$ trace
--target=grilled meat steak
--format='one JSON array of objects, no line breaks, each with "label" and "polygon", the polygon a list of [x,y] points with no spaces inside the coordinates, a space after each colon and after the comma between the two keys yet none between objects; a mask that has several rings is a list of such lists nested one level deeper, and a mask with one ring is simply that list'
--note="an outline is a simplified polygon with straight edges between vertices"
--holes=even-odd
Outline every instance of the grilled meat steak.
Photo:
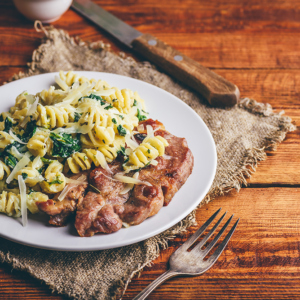
[{"label": "grilled meat steak", "polygon": [[93,170],[89,176],[89,182],[99,190],[102,194],[97,194],[91,191],[87,193],[82,202],[78,205],[75,222],[75,226],[80,236],[92,236],[95,232],[111,233],[118,230],[122,227],[122,222],[118,215],[115,213],[114,209],[119,212],[122,211],[123,204],[127,201],[129,194],[120,195],[120,193],[126,184],[111,179],[113,175],[122,171],[122,164],[119,162],[113,162],[110,166],[111,173],[105,170],[100,167]]},{"label": "grilled meat steak", "polygon": [[165,149],[165,155],[157,158],[158,163],[156,166],[150,165],[140,170],[139,175],[140,180],[151,183],[151,187],[143,184],[133,186],[132,190],[124,194],[120,193],[124,190],[126,184],[112,179],[115,174],[123,171],[122,165],[122,161],[115,161],[109,164],[110,172],[100,167],[96,168],[89,173],[89,183],[99,190],[100,194],[90,191],[84,196],[87,185],[73,185],[63,201],[49,200],[46,202],[37,203],[40,210],[45,212],[50,215],[50,224],[61,226],[65,225],[68,219],[74,212],[77,207],[75,226],[80,236],[91,236],[98,232],[103,233],[110,233],[118,231],[124,222],[130,225],[136,225],[141,223],[147,218],[157,214],[162,207],[168,205],[175,194],[186,181],[192,171],[194,162],[193,156],[184,138],[179,138],[166,131],[162,123],[149,119],[139,123],[144,126],[144,131],[139,128],[139,133],[134,136],[138,143],[142,143],[147,134],[146,126],[150,124],[155,131],[155,135],[159,135],[165,138],[169,144]]},{"label": "grilled meat steak", "polygon": [[139,185],[135,185],[131,191],[123,195],[119,193],[124,189],[125,184],[112,179],[113,175],[122,171],[122,162],[114,162],[110,165],[111,173],[99,167],[93,170],[89,176],[89,182],[99,190],[102,194],[97,194],[89,192],[78,206],[76,215],[75,226],[80,236],[91,236],[96,232],[109,233],[114,232],[120,229],[123,222],[133,225],[139,224],[147,218],[156,214],[161,209],[163,205],[168,205],[175,194],[185,182],[191,173],[193,168],[193,156],[188,147],[185,139],[176,137],[165,131],[163,125],[158,121],[148,120],[140,124],[144,124],[145,132],[140,133],[136,140],[141,144],[146,133],[146,125],[151,125],[156,130],[155,135],[160,135],[168,141],[169,145],[166,149],[166,157],[157,157],[158,165],[156,166],[150,165],[140,171],[139,180],[150,182],[153,186]]}]

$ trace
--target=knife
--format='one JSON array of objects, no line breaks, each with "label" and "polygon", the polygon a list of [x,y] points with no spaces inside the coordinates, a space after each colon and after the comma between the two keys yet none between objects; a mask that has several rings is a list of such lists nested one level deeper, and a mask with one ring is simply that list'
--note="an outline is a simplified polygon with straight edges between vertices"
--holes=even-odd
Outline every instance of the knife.
[{"label": "knife", "polygon": [[73,0],[72,8],[99,26],[119,40],[121,42],[163,69],[164,71],[198,92],[213,106],[232,106],[238,103],[240,94],[239,89],[232,83],[208,69],[192,59],[184,55],[170,46],[149,34],[143,34],[106,11],[96,4],[89,0]]}]

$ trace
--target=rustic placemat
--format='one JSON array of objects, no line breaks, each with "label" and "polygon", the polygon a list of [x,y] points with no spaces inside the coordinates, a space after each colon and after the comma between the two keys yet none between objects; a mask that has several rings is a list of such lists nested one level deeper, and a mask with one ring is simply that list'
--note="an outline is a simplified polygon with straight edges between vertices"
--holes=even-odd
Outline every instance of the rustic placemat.
[{"label": "rustic placemat", "polygon": [[[217,147],[218,159],[218,165],[215,179],[209,194],[203,199],[202,204],[232,188],[239,190],[242,183],[246,183],[245,178],[254,172],[258,161],[265,158],[265,149],[274,149],[278,143],[284,139],[286,133],[295,129],[291,122],[290,118],[282,116],[282,113],[274,113],[270,105],[259,103],[250,99],[243,99],[240,104],[232,108],[221,109],[208,107],[205,102],[190,90],[159,71],[148,62],[137,63],[130,57],[119,56],[109,51],[109,46],[101,42],[87,44],[78,39],[71,38],[66,32],[50,27],[41,29],[46,33],[42,44],[33,54],[33,61],[29,65],[28,72],[15,75],[12,80],[42,73],[64,70],[85,70],[115,73],[139,79],[147,82],[166,90],[181,99],[196,111],[208,126],[214,138]],[[181,233],[195,222],[195,216],[194,212],[172,228],[163,233],[142,242],[129,246],[111,250],[87,252],[65,252],[42,250],[20,245],[0,238],[0,261],[10,263],[13,268],[24,270],[49,285],[52,290],[67,295],[76,299],[112,299],[119,298],[125,290],[130,279],[158,256],[161,248],[167,247],[167,242],[177,234]]]}]

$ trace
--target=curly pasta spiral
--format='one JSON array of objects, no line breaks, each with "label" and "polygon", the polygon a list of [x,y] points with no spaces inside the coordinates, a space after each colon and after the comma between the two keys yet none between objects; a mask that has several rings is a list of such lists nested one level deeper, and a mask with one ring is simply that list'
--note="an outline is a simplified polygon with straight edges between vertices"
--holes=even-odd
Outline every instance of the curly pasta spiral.
[{"label": "curly pasta spiral", "polygon": [[57,173],[50,173],[44,176],[46,180],[41,182],[40,185],[43,191],[47,193],[54,194],[59,192],[63,190],[66,184],[66,180],[64,174],[60,172],[55,172]]},{"label": "curly pasta spiral", "polygon": [[21,203],[20,196],[10,192],[8,193],[5,191],[4,190],[0,196],[0,212],[7,214],[9,216],[16,217],[20,217],[21,215],[21,206],[20,201]]},{"label": "curly pasta spiral", "polygon": [[99,91],[110,87],[108,83],[102,80],[97,80],[93,79],[89,80],[89,79],[83,76],[81,76],[77,74],[72,71],[67,72],[66,74],[62,71],[59,72],[60,79],[64,81],[68,86],[72,86],[74,84],[72,83],[78,82],[81,84],[85,82],[91,83],[93,82],[95,83],[94,90]]},{"label": "curly pasta spiral", "polygon": [[51,162],[47,168],[45,172],[45,176],[49,175],[51,173],[55,173],[62,172],[63,170],[63,166],[59,161],[55,160],[56,161]]},{"label": "curly pasta spiral", "polygon": [[0,161],[0,179],[1,181],[4,177],[5,173],[8,175],[10,175],[11,171],[10,173],[10,169],[4,162]]},{"label": "curly pasta spiral", "polygon": [[46,106],[38,105],[37,110],[37,116],[38,114],[37,123],[35,123],[39,126],[49,129],[49,128],[62,127],[65,125],[74,120],[73,114],[65,107]]},{"label": "curly pasta spiral", "polygon": [[67,159],[67,163],[72,173],[79,173],[81,169],[82,170],[87,170],[91,168],[92,164],[92,160],[84,153],[76,152],[78,153],[75,153],[70,157]]},{"label": "curly pasta spiral", "polygon": [[14,142],[14,140],[12,136],[11,136],[7,133],[3,131],[0,131],[0,149],[4,149],[5,147],[9,145],[13,142]]},{"label": "curly pasta spiral", "polygon": [[149,137],[144,140],[129,156],[129,159],[128,164],[124,166],[124,169],[127,170],[144,167],[145,165],[151,161],[159,156],[165,155],[164,154],[165,150],[165,146],[166,146],[170,145],[168,143],[163,137],[159,136],[154,136],[156,137]]},{"label": "curly pasta spiral", "polygon": [[59,192],[63,190],[66,184],[66,180],[64,174],[62,173],[63,169],[63,165],[58,161],[57,160],[50,163],[45,172],[45,181],[41,182],[40,185],[43,191],[51,194]]},{"label": "curly pasta spiral", "polygon": [[49,138],[50,132],[48,131],[37,130],[33,137],[29,139],[27,146],[27,147],[31,153],[35,156],[37,156],[44,157],[47,152],[51,147],[51,139]]},{"label": "curly pasta spiral", "polygon": [[82,170],[87,170],[91,168],[93,162],[96,167],[97,167],[103,163],[102,159],[103,160],[105,161],[105,157],[99,150],[93,149],[85,149],[84,148],[83,153],[74,153],[67,161],[68,166],[72,173],[78,173]]},{"label": "curly pasta spiral", "polygon": [[35,169],[31,167],[26,167],[17,172],[14,178],[14,179],[18,179],[18,175],[26,174],[27,176],[25,180],[24,180],[26,184],[30,187],[32,187],[36,185],[40,180],[40,173]]}]

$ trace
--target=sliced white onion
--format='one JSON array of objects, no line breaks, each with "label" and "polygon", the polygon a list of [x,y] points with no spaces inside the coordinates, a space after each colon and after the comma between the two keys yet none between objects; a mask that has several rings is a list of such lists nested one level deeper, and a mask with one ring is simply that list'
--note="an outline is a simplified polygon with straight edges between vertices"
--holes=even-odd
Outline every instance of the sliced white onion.
[{"label": "sliced white onion", "polygon": [[147,138],[155,137],[154,136],[154,131],[152,126],[150,125],[146,125],[147,133]]},{"label": "sliced white onion", "polygon": [[70,134],[77,133],[86,134],[90,132],[94,126],[93,124],[89,125],[83,125],[81,126],[77,123],[69,123],[66,128],[58,128],[53,131],[55,133],[65,133]]},{"label": "sliced white onion", "polygon": [[126,184],[124,188],[124,189],[118,194],[123,195],[129,192],[134,186],[134,184]]},{"label": "sliced white onion", "polygon": [[21,140],[13,133],[11,129],[10,128],[9,133],[15,140],[21,144],[28,144],[26,143]]},{"label": "sliced white onion", "polygon": [[[130,183],[128,183],[120,193],[121,195],[125,194],[131,190],[132,188],[133,190],[134,184]],[[136,172],[133,176],[133,178],[138,179],[139,175],[139,172]]]},{"label": "sliced white onion", "polygon": [[65,91],[67,91],[69,87],[59,76],[55,76],[55,82]]},{"label": "sliced white onion", "polygon": [[129,228],[130,226],[128,223],[124,222],[122,222],[122,226],[126,228]]},{"label": "sliced white onion", "polygon": [[32,164],[32,168],[37,169],[42,163],[40,156],[38,156],[33,160]]},{"label": "sliced white onion", "polygon": [[69,184],[88,184],[88,182],[86,181],[78,180],[77,178],[77,180],[69,178],[64,178],[66,179],[66,183]]},{"label": "sliced white onion", "polygon": [[158,163],[158,161],[154,160],[153,160],[149,163],[152,165],[156,166]]},{"label": "sliced white onion", "polygon": [[27,166],[30,161],[29,157],[30,155],[30,153],[28,151],[16,165],[14,169],[13,169],[11,173],[8,177],[6,181],[7,184],[9,184],[14,178],[18,171],[19,171],[25,167]]},{"label": "sliced white onion", "polygon": [[66,177],[66,183],[68,183],[64,188],[58,197],[58,200],[61,201],[63,200],[69,191],[69,190],[73,187],[68,184],[87,184],[87,176],[82,174],[80,177],[75,180],[76,179],[71,179]]},{"label": "sliced white onion", "polygon": [[125,143],[126,141],[127,146],[133,150],[134,150],[140,145],[135,141],[134,141],[131,139],[129,134],[126,134],[125,139]]},{"label": "sliced white onion", "polygon": [[58,200],[61,201],[63,200],[69,191],[72,187],[73,186],[67,185],[66,185],[58,197]]},{"label": "sliced white onion", "polygon": [[141,181],[141,180],[130,177],[125,176],[118,174],[117,174],[112,177],[116,180],[120,181],[121,182],[128,183],[139,184],[143,184],[148,186],[152,186],[149,182]]},{"label": "sliced white onion", "polygon": [[99,151],[97,149],[96,158],[100,164],[102,168],[109,172],[109,173],[113,173],[112,172],[108,165],[104,155]]},{"label": "sliced white onion", "polygon": [[15,146],[12,146],[11,150],[8,152],[19,160],[17,161],[21,160],[24,155],[25,154],[22,154],[17,150]]},{"label": "sliced white onion", "polygon": [[21,175],[18,176],[18,181],[20,192],[21,203],[21,207],[22,223],[24,227],[27,225],[27,212],[26,195],[26,185]]},{"label": "sliced white onion", "polygon": [[35,97],[31,94],[27,94],[29,95],[25,95],[26,100],[30,103],[28,104],[32,104],[31,105],[35,102]]},{"label": "sliced white onion", "polygon": [[25,117],[23,121],[20,125],[22,127],[24,127],[29,120],[28,116],[29,116],[36,112],[38,103],[39,101],[39,97],[35,97],[35,100],[29,108]]},{"label": "sliced white onion", "polygon": [[137,127],[137,129],[139,133],[144,132],[145,128],[144,130],[144,125],[143,124],[139,124]]}]

